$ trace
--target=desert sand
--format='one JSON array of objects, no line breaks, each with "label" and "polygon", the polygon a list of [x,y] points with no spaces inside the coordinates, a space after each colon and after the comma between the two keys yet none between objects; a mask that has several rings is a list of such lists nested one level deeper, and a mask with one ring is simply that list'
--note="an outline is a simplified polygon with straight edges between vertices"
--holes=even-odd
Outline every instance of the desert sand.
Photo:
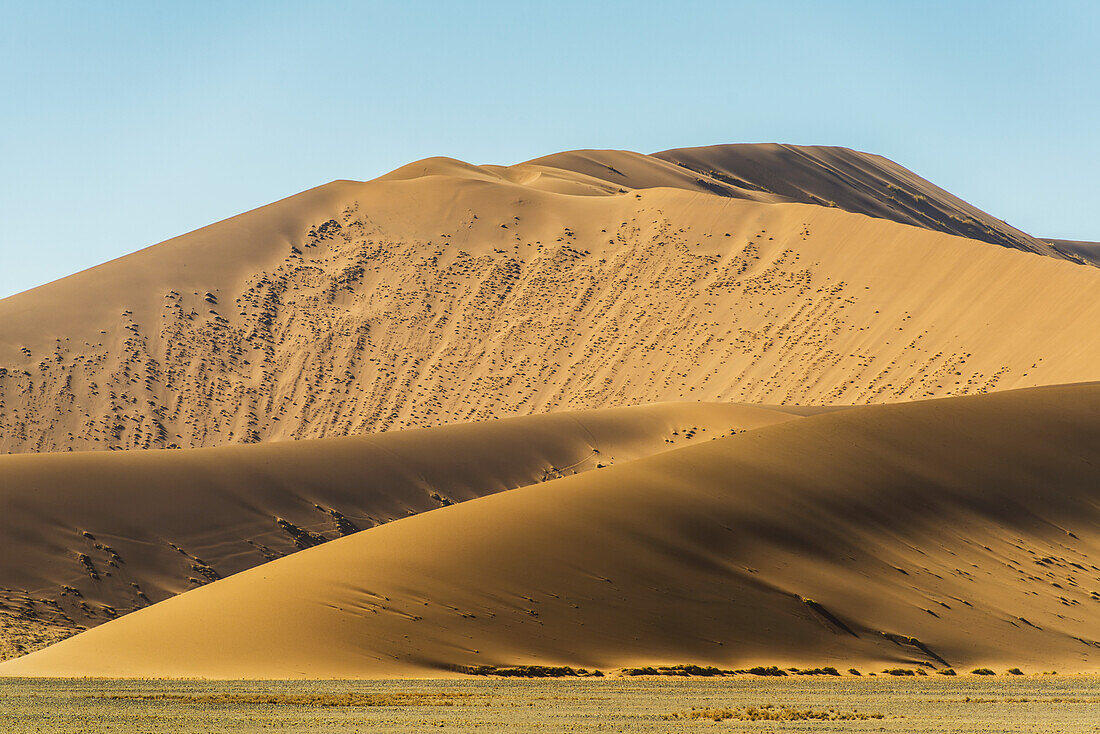
[{"label": "desert sand", "polygon": [[750,145],[670,150],[652,155],[600,150],[569,151],[506,167],[427,158],[368,182],[337,181],[0,301],[0,656],[0,676],[275,678],[454,677],[477,666],[563,666],[605,669],[668,665],[934,668],[987,666],[1100,671],[1100,273],[1093,243],[1038,239],[994,218],[885,158],[840,148]]},{"label": "desert sand", "polygon": [[408,515],[508,489],[533,484],[800,417],[782,410],[727,404],[684,403],[540,415],[474,424],[353,437],[181,451],[92,452],[0,456],[4,512],[0,514],[0,636],[9,657],[272,559]]},{"label": "desert sand", "polygon": [[[56,679],[7,680],[0,688],[0,709],[5,712],[5,734],[106,731],[116,734],[146,734],[151,730],[165,734],[261,734],[272,731],[306,731],[315,734],[380,731],[462,734],[477,730],[514,734],[545,730],[585,734],[626,731],[635,734],[712,734],[716,731],[885,732],[892,734],[943,734],[946,724],[956,733],[1035,734],[1039,733],[1090,734],[1095,731],[1095,705],[1100,702],[1100,678],[1073,676],[926,676],[901,679],[864,672],[863,677],[711,678],[678,679],[580,678],[536,681],[492,679],[393,681],[244,681]],[[754,710],[798,715],[780,721],[756,720],[744,715]],[[337,703],[328,706],[295,703],[303,699]],[[833,721],[812,718],[825,712],[835,712]]]},{"label": "desert sand", "polygon": [[1049,241],[1059,253],[1063,253],[1072,258],[1077,258],[1081,261],[1100,267],[1100,242],[1067,240],[1060,240],[1054,239]]},{"label": "desert sand", "polygon": [[[1082,265],[961,202],[885,159],[840,149],[726,145],[646,156],[622,151],[578,151],[509,167],[472,165],[439,157],[415,163],[369,182],[333,182],[0,302],[0,452],[193,447],[356,434],[527,414],[685,400],[810,405],[891,402],[1096,379],[1100,342],[1090,338],[1100,320],[1100,268]],[[961,229],[997,243],[959,236],[956,216],[980,223]]]},{"label": "desert sand", "polygon": [[336,678],[448,675],[453,666],[550,664],[600,668],[691,662],[730,668],[756,664],[928,665],[934,667],[988,665],[1057,666],[1061,671],[1094,669],[1100,654],[1100,546],[1097,468],[1100,464],[1100,383],[859,408],[803,418],[418,514],[279,559],[141,610],[0,667],[0,675],[153,677]]}]

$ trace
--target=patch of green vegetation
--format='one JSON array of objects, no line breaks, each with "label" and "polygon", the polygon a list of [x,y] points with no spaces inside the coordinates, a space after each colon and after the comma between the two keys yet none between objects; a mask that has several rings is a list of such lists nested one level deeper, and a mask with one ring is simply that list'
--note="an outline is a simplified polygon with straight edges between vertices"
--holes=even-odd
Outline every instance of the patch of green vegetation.
[{"label": "patch of green vegetation", "polygon": [[839,676],[840,672],[835,667],[821,667],[817,668],[795,669],[791,671],[798,675],[824,675]]},{"label": "patch of green vegetation", "polygon": [[1012,668],[1007,671],[1008,674],[1013,675],[1024,675],[1023,671],[1018,667],[1016,668]]},{"label": "patch of green vegetation", "polygon": [[697,676],[708,677],[733,675],[738,671],[721,669],[711,666],[704,667],[696,665],[677,665],[675,666],[660,666],[654,667],[650,666],[635,668],[625,668],[620,671],[621,675],[632,676],[648,675],[657,676]]},{"label": "patch of green vegetation", "polygon": [[[776,666],[758,666],[746,669],[721,669],[713,666],[683,665],[674,666],[650,666],[634,668],[625,668],[618,671],[624,676],[701,676],[705,677],[743,675],[752,675],[778,677],[787,676],[788,672],[781,669]],[[818,673],[808,672],[799,672],[799,674],[819,674],[840,675],[832,668],[820,668]],[[835,672],[825,673],[830,670]]]},{"label": "patch of green vegetation", "polygon": [[448,666],[450,670],[468,675],[481,676],[492,676],[522,678],[588,677],[603,677],[603,673],[599,670],[589,671],[583,668],[574,668],[567,666],[552,666],[530,665],[500,667],[489,665],[479,665],[473,666],[456,665]]},{"label": "patch of green vegetation", "polygon": [[892,669],[886,669],[882,671],[885,674],[896,676],[916,676],[916,671],[912,669],[898,668],[894,668]]},{"label": "patch of green vegetation", "polygon": [[976,668],[970,672],[975,675],[990,676],[996,675],[993,670],[986,668]]},{"label": "patch of green vegetation", "polygon": [[955,670],[951,668],[945,668],[937,671],[936,672],[941,675],[950,676],[956,676]]},{"label": "patch of green vegetation", "polygon": [[741,671],[737,671],[740,673],[762,676],[772,676],[770,677],[786,676],[787,673],[775,666],[771,666],[765,667],[761,666],[758,666]]}]

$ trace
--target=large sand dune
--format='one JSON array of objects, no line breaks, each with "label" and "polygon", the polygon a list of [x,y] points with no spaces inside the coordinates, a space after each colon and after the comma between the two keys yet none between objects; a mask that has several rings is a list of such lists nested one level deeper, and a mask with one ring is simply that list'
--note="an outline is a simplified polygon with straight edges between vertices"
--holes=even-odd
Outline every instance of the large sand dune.
[{"label": "large sand dune", "polygon": [[178,451],[92,452],[3,456],[0,465],[0,657],[30,648],[292,552],[432,508],[617,463],[797,417],[781,410],[732,405],[665,404],[596,411],[553,414],[369,436]]},{"label": "large sand dune", "polygon": [[336,181],[0,302],[0,454],[0,502],[0,659],[81,634],[0,666],[0,675],[343,677],[450,675],[456,666],[554,664],[604,668],[656,664],[1014,665],[1094,671],[1100,648],[1100,365],[1100,269],[1094,243],[1036,239],[973,207],[885,158],[840,148],[746,145],[672,150],[650,155],[597,149],[561,153],[506,167],[427,158],[368,182]]},{"label": "large sand dune", "polygon": [[1027,251],[1055,253],[1050,247],[996,221],[884,159],[847,150],[782,146],[727,146],[643,155],[618,151],[578,151],[502,168],[436,158],[411,164],[369,183],[334,182],[0,302],[0,452],[189,447],[346,435],[523,414],[680,400],[810,404],[886,402],[1100,379],[1100,269]]},{"label": "large sand dune", "polygon": [[882,406],[864,407],[792,421],[610,467],[432,510],[316,547],[180,595],[0,667],[2,675],[66,675],[262,677],[440,675],[451,665],[552,663],[595,667],[688,662],[735,666],[753,663],[1014,665],[1071,670],[1094,668],[1100,649],[1100,384],[1084,384]]}]

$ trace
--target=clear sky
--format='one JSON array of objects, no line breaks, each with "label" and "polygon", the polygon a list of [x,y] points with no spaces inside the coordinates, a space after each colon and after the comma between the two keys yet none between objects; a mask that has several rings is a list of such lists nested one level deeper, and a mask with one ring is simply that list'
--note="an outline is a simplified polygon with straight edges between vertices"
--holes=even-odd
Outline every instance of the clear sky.
[{"label": "clear sky", "polygon": [[1000,218],[1038,236],[1100,240],[1100,2],[943,1],[693,2],[688,1],[420,2],[59,2],[0,0],[0,296],[9,295],[333,179],[369,179],[414,159],[444,154],[477,163],[510,163],[582,146],[647,151],[727,142],[776,142],[841,145],[885,155]]}]

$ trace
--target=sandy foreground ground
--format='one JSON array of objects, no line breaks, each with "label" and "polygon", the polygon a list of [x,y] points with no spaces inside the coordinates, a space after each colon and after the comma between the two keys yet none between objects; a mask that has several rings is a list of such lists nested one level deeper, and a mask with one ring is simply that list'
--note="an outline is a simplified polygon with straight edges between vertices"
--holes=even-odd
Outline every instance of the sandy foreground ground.
[{"label": "sandy foreground ground", "polygon": [[[340,732],[619,732],[657,734],[672,732],[895,732],[899,734],[984,734],[988,732],[1085,734],[1096,731],[1095,709],[1100,701],[1100,682],[1096,677],[1031,675],[898,678],[864,674],[860,677],[829,678],[660,680],[642,679],[403,681],[216,682],[176,681],[17,680],[0,683],[0,710],[6,711],[6,732],[26,734],[48,731],[63,734],[106,731],[122,734],[211,732],[241,734],[276,731]],[[752,715],[781,718],[753,720]]]}]

